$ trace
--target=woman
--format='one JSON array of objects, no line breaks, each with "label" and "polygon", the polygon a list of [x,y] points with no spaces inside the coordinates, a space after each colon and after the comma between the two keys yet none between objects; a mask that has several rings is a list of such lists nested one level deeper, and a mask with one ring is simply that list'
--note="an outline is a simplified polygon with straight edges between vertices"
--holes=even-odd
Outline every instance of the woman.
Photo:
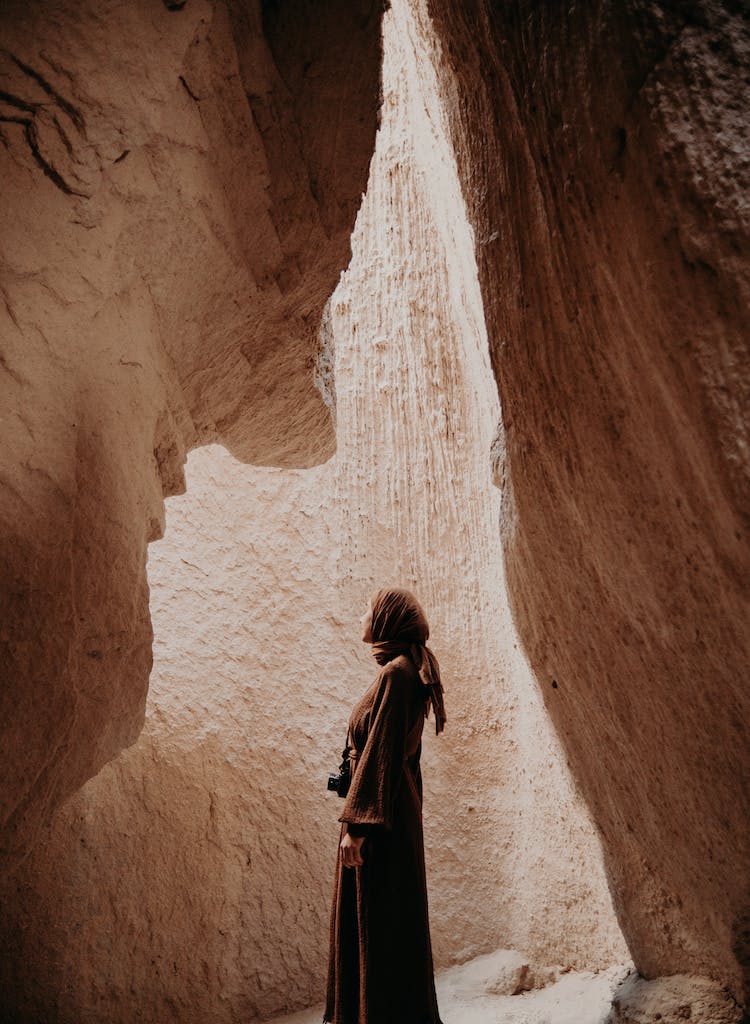
[{"label": "woman", "polygon": [[373,654],[382,670],[353,710],[349,724],[350,735],[351,783],[340,819],[342,826],[330,923],[329,967],[325,1021],[329,1024],[441,1024],[436,999],[429,929],[422,824],[421,738],[424,721],[432,707],[438,735],[446,722],[438,662],[425,644],[429,634],[428,622],[416,598],[406,589],[381,589],[373,597],[370,610],[362,617],[363,640],[372,644]]}]

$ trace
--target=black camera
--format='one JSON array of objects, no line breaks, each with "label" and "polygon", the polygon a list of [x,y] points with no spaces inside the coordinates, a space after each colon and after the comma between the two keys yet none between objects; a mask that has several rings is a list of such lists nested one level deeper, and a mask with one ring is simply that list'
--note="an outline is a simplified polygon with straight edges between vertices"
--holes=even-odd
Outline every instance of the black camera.
[{"label": "black camera", "polygon": [[343,798],[347,795],[350,783],[350,775],[348,770],[344,774],[340,771],[336,773],[328,776],[327,790],[337,792],[338,796]]},{"label": "black camera", "polygon": [[337,773],[328,776],[327,790],[336,792],[340,798],[346,797],[350,786],[351,778],[351,768],[349,756],[349,746],[347,741],[347,745],[342,753],[342,760]]}]

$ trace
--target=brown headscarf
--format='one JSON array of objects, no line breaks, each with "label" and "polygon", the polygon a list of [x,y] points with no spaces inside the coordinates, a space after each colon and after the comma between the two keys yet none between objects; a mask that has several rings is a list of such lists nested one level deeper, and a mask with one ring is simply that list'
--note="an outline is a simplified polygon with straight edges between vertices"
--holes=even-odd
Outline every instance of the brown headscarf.
[{"label": "brown headscarf", "polygon": [[429,627],[424,611],[415,596],[408,590],[401,588],[383,588],[376,592],[371,601],[372,619],[373,655],[378,663],[382,665],[402,654],[410,657],[418,671],[425,690],[425,718],[429,715],[430,706],[434,709],[436,734],[443,731],[446,719],[443,697],[444,690],[441,681],[438,661],[433,653],[426,645],[429,634]]}]

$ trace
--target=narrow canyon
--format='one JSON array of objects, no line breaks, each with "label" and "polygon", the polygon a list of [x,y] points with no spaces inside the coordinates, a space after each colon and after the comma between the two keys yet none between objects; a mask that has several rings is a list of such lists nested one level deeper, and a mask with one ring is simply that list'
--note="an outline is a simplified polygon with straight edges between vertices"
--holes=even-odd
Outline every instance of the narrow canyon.
[{"label": "narrow canyon", "polygon": [[424,732],[425,842],[434,952],[445,1024],[678,1024],[738,1024],[750,1019],[750,811],[747,670],[750,659],[748,361],[748,14],[734,2],[520,4],[505,8],[479,0],[330,0],[8,1],[0,13],[0,193],[1,622],[0,1019],[20,1024],[181,1024],[321,1020],[340,803],[324,784],[338,761],[350,710],[377,670],[357,628],[372,590],[389,583],[411,587],[426,606],[446,689],[446,733]]}]

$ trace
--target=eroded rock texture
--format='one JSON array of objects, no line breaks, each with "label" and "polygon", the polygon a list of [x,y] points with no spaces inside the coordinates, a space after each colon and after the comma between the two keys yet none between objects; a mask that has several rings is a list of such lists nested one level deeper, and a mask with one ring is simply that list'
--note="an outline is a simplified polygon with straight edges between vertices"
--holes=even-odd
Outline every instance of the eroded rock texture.
[{"label": "eroded rock texture", "polygon": [[152,655],[145,568],[146,544],[163,532],[163,496],[182,491],[185,451],[197,444],[221,440],[239,459],[266,464],[307,466],[331,455],[334,437],[328,409],[313,380],[321,312],[351,254],[349,240],[374,144],[379,78],[379,6],[366,0],[325,3],[260,2],[108,3],[23,1],[4,4],[0,18],[0,178],[3,445],[0,454],[0,554],[3,688],[0,714],[2,847],[13,860],[32,842],[40,820],[140,732]]},{"label": "eroded rock texture", "polygon": [[739,3],[594,3],[492,5],[479,0],[429,0],[442,46],[443,76],[463,189],[473,224],[491,353],[504,411],[498,473],[504,496],[502,524],[515,620],[573,771],[602,835],[608,872],[621,924],[639,969],[648,976],[683,971],[705,973],[741,992],[748,967],[749,890],[748,807],[748,509],[748,187],[747,106],[748,26]]},{"label": "eroded rock texture", "polygon": [[106,1019],[110,1024],[245,1021],[321,1000],[340,801],[323,788],[344,742],[347,715],[378,669],[359,637],[357,621],[373,588],[387,581],[413,585],[428,609],[446,688],[449,727],[436,739],[431,719],[424,732],[425,822],[432,932],[437,963],[441,966],[501,947],[518,947],[513,970],[485,976],[495,992],[533,986],[528,963],[600,968],[628,957],[610,902],[596,834],[570,781],[509,617],[497,523],[500,503],[487,455],[500,411],[489,364],[472,238],[438,100],[430,32],[414,21],[412,3],[399,0],[385,18],[383,116],[368,188],[352,242],[353,260],[332,299],[325,326],[335,364],[338,454],[328,463],[303,472],[245,467],[215,445],[190,454],[187,494],[169,500],[167,535],[150,549],[149,574],[155,630],[155,664],[143,736],[60,810],[48,839],[28,858],[0,917],[0,988],[18,1021]]},{"label": "eroded rock texture", "polygon": [[705,1024],[737,1024],[742,1018],[742,1012],[729,992],[708,979],[677,974],[648,981],[635,974],[630,974],[617,988],[613,994],[612,1006],[603,1024],[680,1024],[685,1020],[693,1020]]}]

